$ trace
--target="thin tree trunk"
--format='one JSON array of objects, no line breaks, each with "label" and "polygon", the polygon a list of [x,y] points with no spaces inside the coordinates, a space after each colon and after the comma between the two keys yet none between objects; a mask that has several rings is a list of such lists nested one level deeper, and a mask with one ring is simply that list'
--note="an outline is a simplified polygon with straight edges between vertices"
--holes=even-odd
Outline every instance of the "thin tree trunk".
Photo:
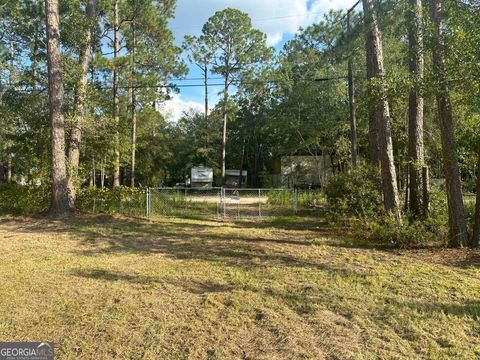
[{"label": "thin tree trunk", "polygon": [[120,187],[120,149],[119,128],[120,124],[119,115],[119,78],[117,66],[117,58],[119,54],[120,49],[119,28],[119,0],[114,0],[114,60],[113,83],[113,108],[114,122],[116,127],[114,143],[114,158],[113,181],[113,187]]},{"label": "thin tree trunk", "polygon": [[[357,143],[357,129],[356,120],[355,97],[355,92],[353,74],[353,59],[352,61],[353,54],[350,54],[348,62],[348,82],[349,104],[350,126],[351,154],[352,166],[354,169],[357,164],[357,156],[358,152]],[[351,10],[347,14],[347,29],[350,34],[351,28]]]},{"label": "thin tree trunk", "polygon": [[[74,108],[73,127],[71,131],[68,155],[69,172],[68,173],[67,184],[69,199],[69,206],[72,211],[75,207],[76,187],[78,179],[78,170],[80,155],[80,148],[82,137],[82,123],[85,117],[85,106],[86,90],[88,79],[88,68],[91,55],[92,41],[92,29],[90,25],[84,35],[84,41],[79,59],[80,61],[81,76],[77,86],[74,102]],[[89,0],[86,9],[86,16],[89,22],[95,20],[96,4],[96,0]]]},{"label": "thin tree trunk", "polygon": [[239,184],[239,188],[242,188],[243,182],[243,171],[244,167],[245,149],[245,139],[243,139],[242,150],[241,160],[240,167],[240,173]]},{"label": "thin tree trunk", "polygon": [[363,0],[365,19],[367,30],[367,75],[370,85],[370,90],[375,90],[377,97],[375,109],[376,117],[379,120],[377,124],[378,128],[378,152],[381,168],[383,190],[384,204],[386,210],[393,213],[398,223],[401,223],[401,216],[398,192],[396,172],[394,161],[389,110],[389,105],[386,96],[386,91],[382,83],[380,83],[373,89],[372,80],[382,81],[384,75],[383,56],[381,41],[381,37],[375,13],[371,0]]},{"label": "thin tree trunk", "polygon": [[127,185],[127,178],[128,176],[127,171],[127,167],[123,167],[122,170],[122,185],[125,186]]},{"label": "thin tree trunk", "polygon": [[95,161],[92,157],[92,167],[90,173],[89,186],[90,188],[94,187],[95,181]]},{"label": "thin tree trunk", "polygon": [[135,27],[132,23],[133,38],[132,51],[132,76],[133,86],[131,90],[131,94],[132,128],[132,142],[131,147],[132,145],[131,154],[131,188],[135,187],[135,173],[136,151],[136,135],[137,127],[136,104],[136,87],[135,89],[136,81],[136,77],[135,56],[136,46]]},{"label": "thin tree trunk", "polygon": [[106,160],[104,159],[102,159],[101,164],[101,180],[100,178],[101,187],[103,190],[105,183],[105,166]]},{"label": "thin tree trunk", "polygon": [[446,183],[449,212],[450,246],[463,246],[467,244],[468,237],[464,209],[461,180],[456,149],[456,141],[453,122],[451,102],[448,87],[444,56],[445,45],[442,40],[443,32],[443,24],[441,0],[430,0],[430,12],[434,27],[433,62],[434,73],[438,81],[436,98],[437,97],[438,112],[440,124],[443,157],[443,161]]},{"label": "thin tree trunk", "polygon": [[63,110],[64,94],[61,57],[60,50],[60,37],[58,0],[45,0],[47,40],[48,77],[49,91],[49,104],[51,128],[51,143],[52,167],[51,171],[52,181],[51,206],[50,211],[53,216],[63,216],[67,214],[69,209],[68,203],[67,182],[65,151],[64,114]]},{"label": "thin tree trunk", "polygon": [[12,181],[12,157],[10,156],[8,156],[7,160],[6,175],[6,179],[7,183],[11,183]]},{"label": "thin tree trunk", "polygon": [[[209,144],[210,138],[209,134],[208,111],[208,63],[209,62],[205,61],[202,70],[204,77],[204,107],[205,135],[204,139],[205,143],[205,149],[209,149]],[[208,155],[206,155],[205,158],[206,166],[208,162]]]},{"label": "thin tree trunk", "polygon": [[430,197],[429,192],[430,194],[429,183],[429,168],[425,165],[422,169],[422,213],[424,218],[427,218],[430,208]]},{"label": "thin tree trunk", "polygon": [[476,208],[474,220],[474,229],[472,241],[472,246],[476,246],[476,247],[480,246],[480,146],[479,144],[478,151],[477,171],[476,192]]},{"label": "thin tree trunk", "polygon": [[204,97],[205,95],[204,102],[204,117],[206,124],[207,127],[208,125],[208,65],[207,61],[204,65],[203,69],[204,77]]},{"label": "thin tree trunk", "polygon": [[424,74],[422,10],[422,0],[409,0],[410,6],[408,16],[409,30],[408,28],[409,50],[409,65],[410,71],[414,78],[415,84],[409,95],[409,112],[408,135],[409,191],[409,209],[413,217],[418,218],[422,215],[421,200],[422,193],[421,188],[422,181],[421,176],[424,159],[423,122],[423,112],[424,100],[420,89]]},{"label": "thin tree trunk", "polygon": [[222,185],[225,185],[226,175],[226,153],[227,131],[227,117],[228,119],[227,106],[228,97],[229,79],[227,75],[225,78],[224,90],[224,94],[223,117],[223,125],[222,148],[222,168],[221,172],[222,180]]},{"label": "thin tree trunk", "polygon": [[[15,66],[14,62],[15,56],[15,44],[13,40],[11,40],[10,43],[9,55],[10,59],[9,64],[9,85],[12,90],[15,86]],[[6,179],[7,183],[11,183],[12,181],[12,168],[13,156],[10,152],[10,149],[8,149],[9,153],[7,156],[7,160]]]},{"label": "thin tree trunk", "polygon": [[[375,15],[370,8],[372,0],[362,0],[364,9],[364,19],[366,27],[365,36],[366,61],[367,67],[367,80],[375,77],[374,69],[378,67],[375,56],[376,50],[375,46],[377,46],[379,41],[377,20]],[[378,166],[380,161],[379,148],[378,129],[381,115],[379,112],[378,107],[376,103],[372,110],[372,106],[370,104],[368,137],[369,147],[369,154],[371,165]],[[369,81],[369,93],[373,93],[373,86]]]}]

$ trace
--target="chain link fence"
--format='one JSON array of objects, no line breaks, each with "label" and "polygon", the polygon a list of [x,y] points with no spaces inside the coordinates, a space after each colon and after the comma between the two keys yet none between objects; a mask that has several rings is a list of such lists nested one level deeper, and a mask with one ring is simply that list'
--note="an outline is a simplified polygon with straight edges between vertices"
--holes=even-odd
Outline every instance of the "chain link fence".
[{"label": "chain link fence", "polygon": [[309,213],[322,208],[325,198],[322,192],[315,190],[277,189],[251,189],[213,188],[152,188],[138,189],[123,188],[116,191],[105,191],[99,190],[82,193],[78,200],[81,209],[95,213],[119,214],[138,216],[194,217],[199,218],[261,218],[275,216],[286,216]]},{"label": "chain link fence", "polygon": [[293,215],[320,207],[324,202],[324,195],[321,191],[309,190],[283,189],[256,189],[210,188],[153,188],[147,189],[146,198],[146,212],[147,216],[155,215],[176,217],[180,216],[210,218],[259,218],[273,216],[284,216]]},{"label": "chain link fence", "polygon": [[201,217],[210,218],[219,216],[222,190],[221,188],[148,188],[147,193],[146,202],[147,216],[155,215],[177,217]]}]

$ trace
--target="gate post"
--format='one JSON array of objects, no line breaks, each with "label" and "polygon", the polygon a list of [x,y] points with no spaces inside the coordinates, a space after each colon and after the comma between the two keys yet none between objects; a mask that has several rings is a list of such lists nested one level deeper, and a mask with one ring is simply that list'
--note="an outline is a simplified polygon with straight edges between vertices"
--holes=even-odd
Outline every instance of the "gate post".
[{"label": "gate post", "polygon": [[145,204],[146,216],[149,217],[149,188],[147,187],[145,191]]},{"label": "gate post", "polygon": [[225,189],[222,185],[221,190],[221,201],[222,199],[221,203],[223,208],[223,218],[226,218],[226,213],[225,196]]},{"label": "gate post", "polygon": [[294,215],[297,215],[298,211],[298,190],[295,188],[294,187],[293,194],[293,200],[292,202]]},{"label": "gate post", "polygon": [[262,217],[261,206],[261,190],[259,187],[258,192],[258,213],[259,217]]}]

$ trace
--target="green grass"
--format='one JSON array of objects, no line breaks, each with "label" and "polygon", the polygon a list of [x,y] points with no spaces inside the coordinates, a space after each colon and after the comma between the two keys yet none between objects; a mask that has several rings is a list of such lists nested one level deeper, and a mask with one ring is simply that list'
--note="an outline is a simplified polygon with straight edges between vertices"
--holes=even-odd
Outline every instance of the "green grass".
[{"label": "green grass", "polygon": [[310,218],[278,218],[260,222],[222,222],[172,218],[150,220],[103,216],[83,216],[64,221],[54,221],[49,219],[11,218],[0,221],[0,338],[4,341],[54,341],[58,359],[224,359],[233,358],[256,359],[370,359],[379,358],[474,359],[480,357],[480,251],[430,249],[410,251],[392,251],[354,246],[340,229],[335,229]]}]

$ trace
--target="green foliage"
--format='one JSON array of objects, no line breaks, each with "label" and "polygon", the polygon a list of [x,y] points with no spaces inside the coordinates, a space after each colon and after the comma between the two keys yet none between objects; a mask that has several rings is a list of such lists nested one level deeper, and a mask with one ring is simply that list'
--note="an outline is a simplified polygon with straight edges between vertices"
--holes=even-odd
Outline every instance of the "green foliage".
[{"label": "green foliage", "polygon": [[323,192],[316,190],[299,190],[297,194],[297,205],[299,209],[312,209],[317,208],[325,204],[325,196]]},{"label": "green foliage", "polygon": [[364,217],[382,214],[382,198],[379,189],[379,182],[380,176],[377,170],[367,166],[361,166],[349,172],[341,173],[333,177],[325,188],[325,192],[330,213],[336,217],[349,216]]},{"label": "green foliage", "polygon": [[447,229],[443,227],[435,230],[431,229],[424,223],[418,221],[400,226],[392,217],[386,217],[381,223],[374,221],[366,222],[363,226],[359,226],[356,231],[356,237],[361,241],[371,243],[382,246],[401,248],[408,248],[423,247],[432,244],[438,244],[445,245],[448,238],[448,232],[442,231]]},{"label": "green foliage", "polygon": [[267,200],[267,204],[270,205],[292,205],[293,200],[293,196],[292,191],[288,191],[278,189],[278,190],[273,189],[268,191],[267,196],[268,196]]},{"label": "green foliage", "polygon": [[145,215],[146,209],[145,191],[141,188],[119,187],[114,189],[106,188],[85,188],[78,192],[76,206],[79,211],[94,213],[98,213],[113,214],[118,213],[130,215]]},{"label": "green foliage", "polygon": [[26,215],[42,213],[47,211],[49,207],[50,195],[50,188],[43,186],[24,186],[16,184],[2,184],[0,187],[0,213],[6,213],[16,215]]}]

